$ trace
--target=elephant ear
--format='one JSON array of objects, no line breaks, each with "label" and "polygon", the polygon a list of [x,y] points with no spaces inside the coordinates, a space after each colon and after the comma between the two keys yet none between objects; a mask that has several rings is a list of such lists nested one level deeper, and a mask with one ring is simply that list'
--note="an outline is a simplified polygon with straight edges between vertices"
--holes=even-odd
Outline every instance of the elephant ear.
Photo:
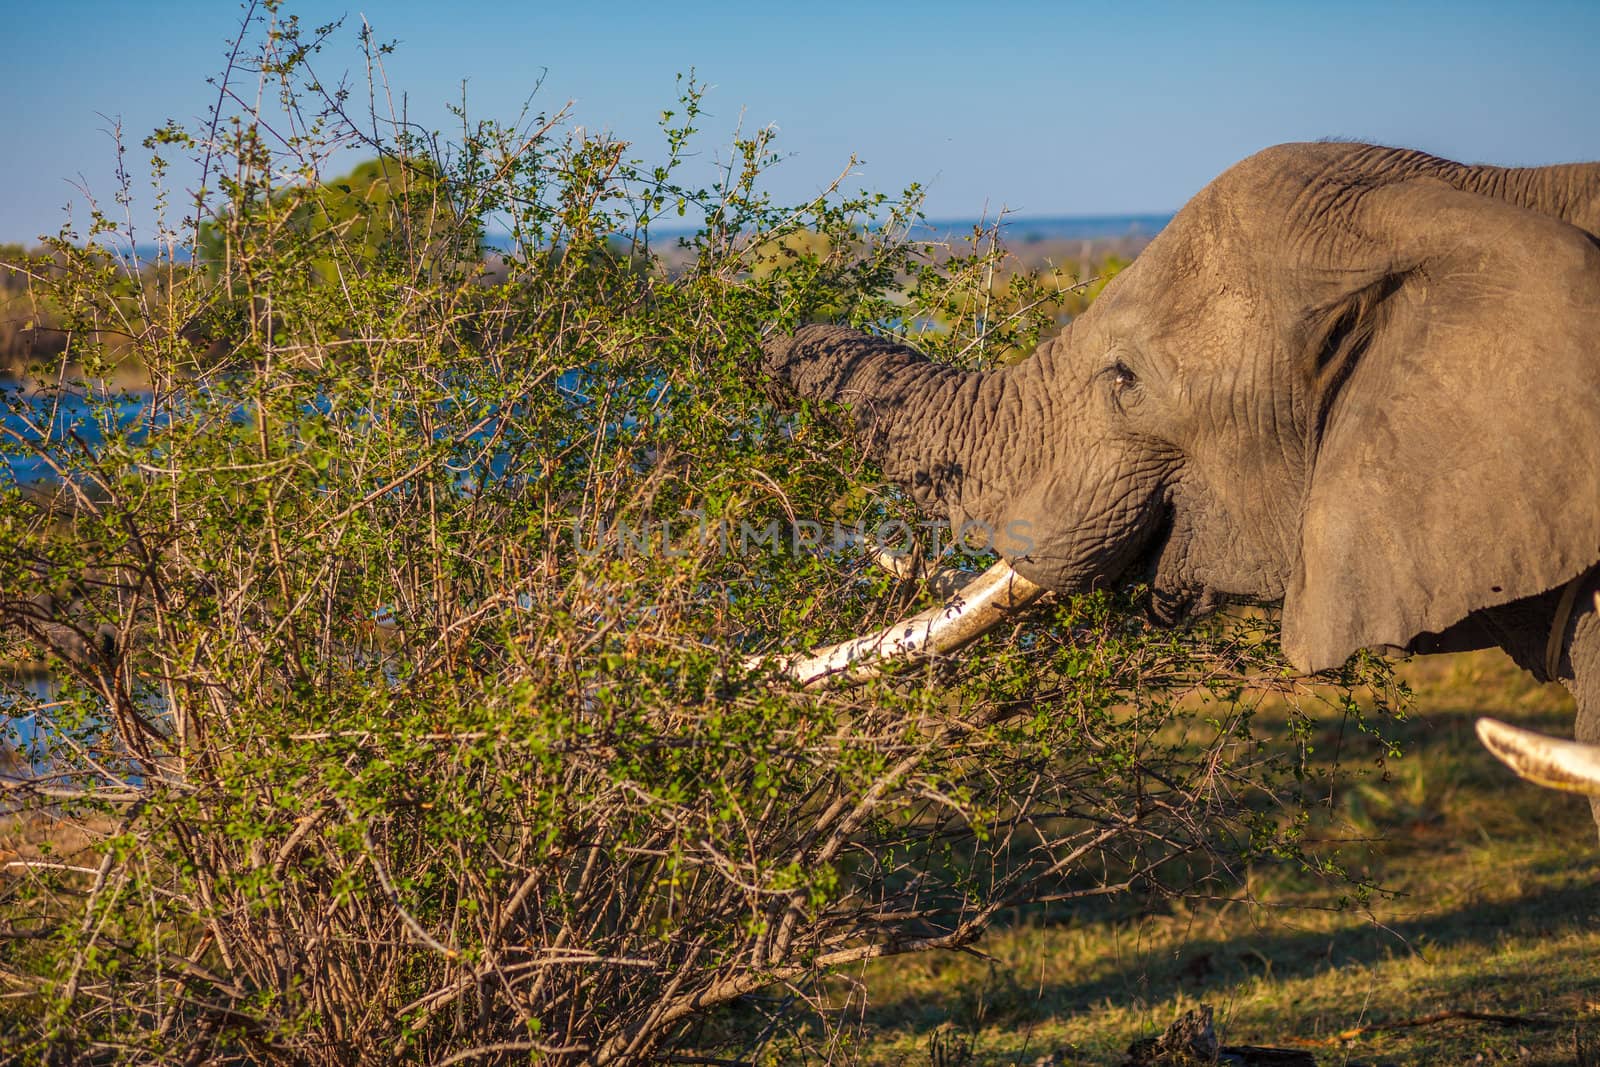
[{"label": "elephant ear", "polygon": [[1592,235],[1558,219],[1424,178],[1359,193],[1334,237],[1351,250],[1338,275],[1360,290],[1330,311],[1330,337],[1315,351],[1311,410],[1315,451],[1301,530],[1300,558],[1286,590],[1283,626],[1284,649],[1298,668],[1316,670],[1340,665],[1358,648],[1409,647],[1419,635],[1442,632],[1474,611],[1558,588],[1600,561],[1600,245]]}]

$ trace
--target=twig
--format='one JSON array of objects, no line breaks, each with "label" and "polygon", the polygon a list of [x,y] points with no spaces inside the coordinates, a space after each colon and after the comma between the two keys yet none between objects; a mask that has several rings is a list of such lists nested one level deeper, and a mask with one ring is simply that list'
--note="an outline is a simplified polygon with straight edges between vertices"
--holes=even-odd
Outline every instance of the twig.
[{"label": "twig", "polygon": [[574,1055],[587,1053],[590,1049],[588,1045],[550,1046],[537,1042],[527,1041],[525,1042],[503,1042],[479,1046],[456,1053],[442,1060],[436,1061],[433,1067],[449,1067],[454,1064],[482,1058],[501,1052],[538,1052],[547,1056]]},{"label": "twig", "polygon": [[[367,825],[363,822],[360,828],[361,838],[367,850],[367,857],[387,897],[406,927],[418,941],[452,961],[460,958],[459,951],[443,944],[429,934],[416,918],[402,905],[397,888],[391,880],[378,854],[377,846]],[[340,806],[347,817],[355,821],[354,817],[341,799]]]},{"label": "twig", "polygon": [[1292,1043],[1305,1046],[1327,1047],[1354,1040],[1374,1032],[1422,1027],[1455,1020],[1483,1022],[1509,1027],[1553,1027],[1563,1025],[1571,1020],[1454,1009],[1417,1017],[1369,1024],[1339,1032],[1332,1037],[1323,1039],[1290,1039]]},{"label": "twig", "polygon": [[1560,1025],[1566,1020],[1466,1010],[1449,1010],[1415,1018],[1370,1024],[1338,1033],[1339,1040],[1352,1040],[1365,1034],[1377,1031],[1421,1027],[1456,1020],[1485,1022],[1508,1027],[1548,1027]]}]

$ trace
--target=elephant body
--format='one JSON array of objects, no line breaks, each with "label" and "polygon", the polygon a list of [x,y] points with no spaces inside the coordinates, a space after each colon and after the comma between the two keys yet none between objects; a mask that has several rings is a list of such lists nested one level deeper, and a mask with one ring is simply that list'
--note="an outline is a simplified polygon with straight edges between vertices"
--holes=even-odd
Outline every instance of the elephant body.
[{"label": "elephant body", "polygon": [[1157,616],[1172,621],[1231,601],[1282,603],[1284,650],[1305,671],[1336,666],[1361,647],[1433,653],[1499,645],[1539,677],[1564,681],[1578,697],[1578,738],[1600,742],[1600,626],[1595,607],[1600,552],[1600,163],[1517,169],[1457,164],[1414,151],[1351,143],[1304,143],[1272,147],[1232,167],[1200,192],[1084,313],[1021,364],[974,373],[932,363],[904,345],[838,327],[814,325],[766,344],[767,370],[800,394],[841,404],[865,447],[924,507],[997,530],[1026,531],[1026,550],[1003,556],[1021,578],[1060,593],[1146,580]]}]

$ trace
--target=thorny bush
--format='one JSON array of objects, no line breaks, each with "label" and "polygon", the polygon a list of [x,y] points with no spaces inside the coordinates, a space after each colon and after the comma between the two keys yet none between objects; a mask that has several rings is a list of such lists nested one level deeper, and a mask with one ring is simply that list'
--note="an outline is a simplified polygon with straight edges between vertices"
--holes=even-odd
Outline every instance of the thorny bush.
[{"label": "thorny bush", "polygon": [[[1213,893],[1253,860],[1337,871],[1303,834],[1318,785],[1252,737],[1241,675],[1298,695],[1263,622],[1152,632],[1116,597],[1088,597],[1036,612],[1022,632],[856,690],[797,692],[745,657],[859,632],[930,594],[805,531],[918,520],[814,413],[776,410],[751,374],[760,333],[821,317],[903,333],[939,358],[971,364],[1030,347],[1053,326],[1063,293],[1014,275],[1002,306],[986,286],[1002,252],[989,241],[952,251],[911,241],[918,192],[897,198],[833,191],[800,206],[775,205],[760,189],[775,156],[770,130],[736,134],[704,188],[691,183],[703,94],[687,81],[656,153],[576,128],[563,112],[460,125],[451,145],[381,111],[383,44],[361,32],[370,100],[317,77],[338,27],[309,30],[267,3],[252,12],[206,129],[163,128],[147,141],[164,218],[168,168],[191,158],[201,178],[188,220],[156,235],[166,253],[136,264],[132,224],[97,210],[86,233],[63,232],[45,260],[12,264],[60,319],[62,355],[5,392],[0,474],[0,654],[15,762],[4,781],[11,843],[0,882],[3,1041],[44,1062],[640,1062],[676,1049],[752,1057],[814,1031],[794,1026],[832,968],[869,957],[970,944],[1006,907],[1117,892]],[[1326,711],[1349,713],[1351,688],[1384,679],[1358,664]],[[702,1025],[731,1001],[748,1026]]]}]

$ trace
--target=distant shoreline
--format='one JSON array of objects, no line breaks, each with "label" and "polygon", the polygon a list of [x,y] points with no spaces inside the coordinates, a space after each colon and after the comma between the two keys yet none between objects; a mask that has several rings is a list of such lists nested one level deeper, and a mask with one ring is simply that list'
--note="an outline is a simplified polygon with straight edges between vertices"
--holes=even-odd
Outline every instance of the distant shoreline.
[{"label": "distant shoreline", "polygon": [[[1174,212],[1146,214],[1079,216],[1007,216],[999,220],[1001,239],[1026,242],[1042,240],[1094,240],[1120,238],[1150,238],[1160,232],[1173,218]],[[929,219],[912,229],[913,236],[920,238],[970,234],[975,228],[992,229],[997,221],[992,219]]]},{"label": "distant shoreline", "polygon": [[[965,238],[976,230],[991,231],[998,220],[1001,239],[1016,243],[1031,243],[1041,241],[1093,241],[1131,239],[1146,241],[1156,235],[1173,218],[1173,212],[1113,215],[1007,216],[1000,218],[938,218],[923,220],[912,228],[911,237],[916,240],[935,241]],[[665,240],[693,236],[700,228],[679,223],[673,226],[651,228],[651,237]],[[155,262],[167,254],[165,247],[152,244],[135,245],[136,256],[141,263]],[[511,246],[508,236],[491,234],[486,241],[490,250],[503,252]],[[178,248],[176,257],[178,262],[188,261],[183,249]],[[33,248],[37,242],[8,242],[14,245]]]}]

